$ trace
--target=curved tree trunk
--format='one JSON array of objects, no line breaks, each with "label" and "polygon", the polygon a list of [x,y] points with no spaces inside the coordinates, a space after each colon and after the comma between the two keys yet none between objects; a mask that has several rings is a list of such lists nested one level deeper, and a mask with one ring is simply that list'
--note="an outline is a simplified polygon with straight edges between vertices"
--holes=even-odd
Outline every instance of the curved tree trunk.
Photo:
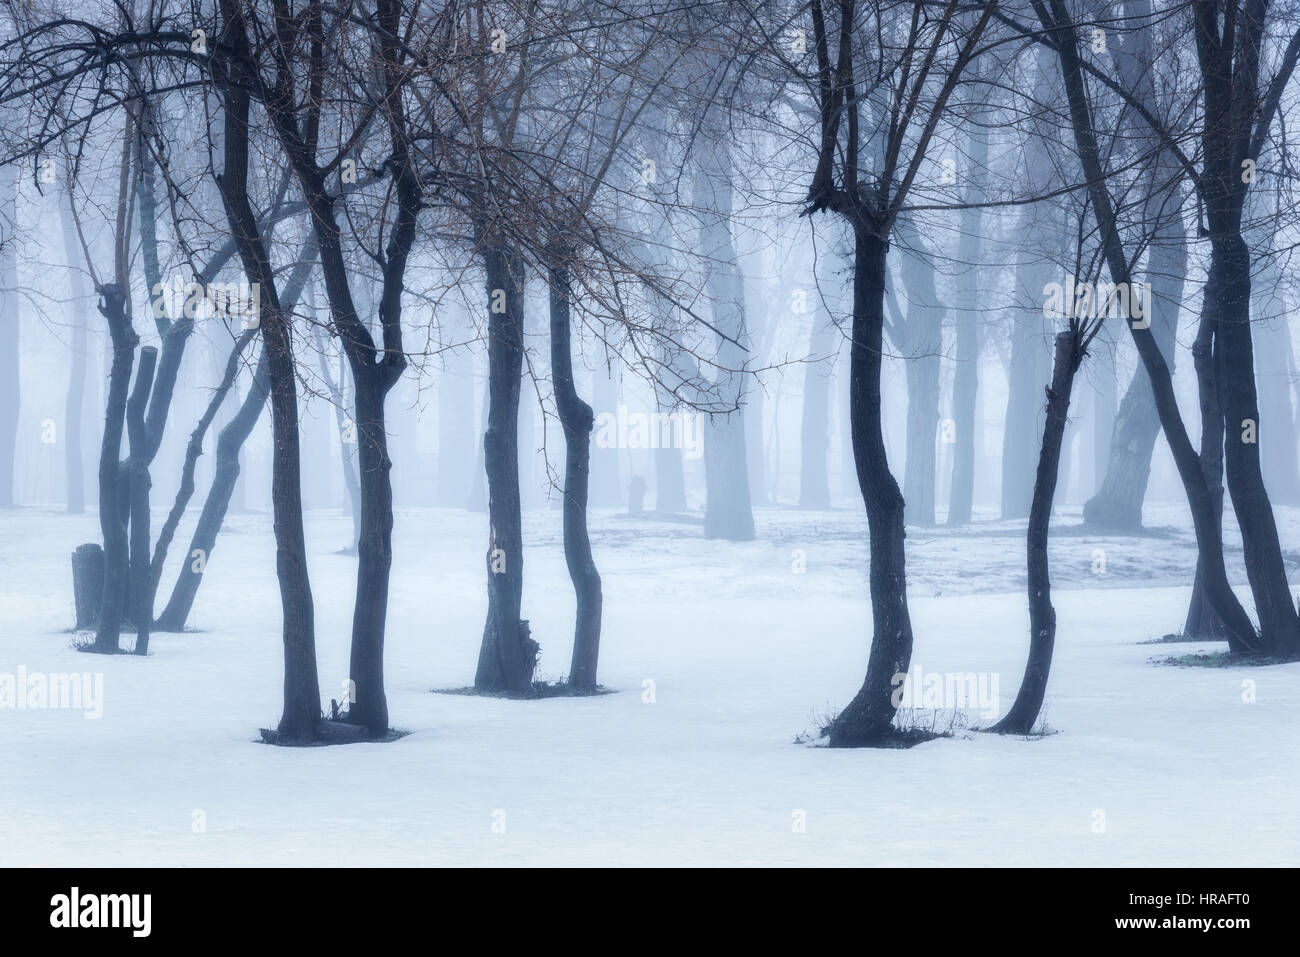
[{"label": "curved tree trunk", "polygon": [[576,602],[576,622],[569,683],[574,690],[588,692],[596,690],[602,610],[601,580],[593,558],[587,523],[587,509],[590,439],[595,417],[591,407],[578,396],[573,378],[570,311],[570,285],[567,267],[561,265],[550,268],[551,364],[556,406],[566,439],[566,464],[563,505],[563,535],[566,564],[575,590]]},{"label": "curved tree trunk", "polygon": [[881,382],[887,242],[862,225],[855,226],[855,252],[853,282],[853,333],[850,358],[850,389],[852,441],[858,481],[867,511],[870,540],[870,588],[873,622],[873,635],[866,677],[856,696],[829,727],[831,747],[873,746],[882,742],[888,735],[896,710],[891,700],[894,675],[908,673],[912,649],[912,630],[906,597],[904,501],[888,465],[883,434]]},{"label": "curved tree trunk", "polygon": [[1246,570],[1254,597],[1263,644],[1268,653],[1289,657],[1300,655],[1300,621],[1289,588],[1276,524],[1262,475],[1259,452],[1260,416],[1255,384],[1252,333],[1250,323],[1250,252],[1239,234],[1213,241],[1210,275],[1205,294],[1216,320],[1215,349],[1225,421],[1224,447],[1227,485],[1242,534]]},{"label": "curved tree trunk", "polygon": [[1056,628],[1056,615],[1051,601],[1048,537],[1053,501],[1057,485],[1063,438],[1068,420],[1068,412],[1075,376],[1083,357],[1081,337],[1075,330],[1057,334],[1051,386],[1047,390],[1046,417],[1027,531],[1028,598],[1030,617],[1030,647],[1025,672],[1012,708],[991,730],[1001,733],[1030,734],[1042,708],[1052,661]]}]

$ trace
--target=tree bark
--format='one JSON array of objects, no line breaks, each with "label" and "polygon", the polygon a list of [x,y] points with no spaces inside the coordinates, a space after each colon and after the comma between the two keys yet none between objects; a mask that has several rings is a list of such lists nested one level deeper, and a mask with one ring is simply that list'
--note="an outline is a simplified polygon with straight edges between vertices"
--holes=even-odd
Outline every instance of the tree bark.
[{"label": "tree bark", "polygon": [[[259,319],[267,358],[271,395],[273,440],[272,475],[272,498],[283,621],[284,669],[284,707],[277,731],[283,741],[315,741],[322,722],[314,636],[314,609],[307,566],[302,510],[297,388],[291,331],[291,314],[281,308],[270,261],[248,198],[249,97],[246,86],[236,81],[225,86],[224,167],[218,183],[232,232],[238,241],[241,260],[250,280],[261,284]],[[247,31],[236,0],[220,0],[224,39],[238,63],[246,63],[249,55]]]},{"label": "tree bark", "polygon": [[523,573],[522,524],[519,481],[518,444],[518,421],[523,353],[522,324],[524,278],[522,257],[499,236],[491,236],[482,244],[489,306],[489,399],[488,426],[483,439],[490,531],[486,559],[489,605],[474,684],[478,692],[505,692],[526,696],[533,694],[532,680],[536,665],[537,645],[528,636],[528,624],[520,619]]},{"label": "tree bark", "polygon": [[595,416],[590,406],[579,397],[573,377],[570,308],[570,282],[567,266],[552,265],[549,271],[550,286],[551,367],[557,411],[565,434],[566,458],[563,506],[563,538],[566,563],[576,596],[576,625],[569,680],[570,688],[588,693],[596,690],[603,599],[600,578],[592,553],[587,521],[590,439]]},{"label": "tree bark", "polygon": [[1076,330],[1057,334],[1051,386],[1047,390],[1046,416],[1043,439],[1038,462],[1027,532],[1028,597],[1030,617],[1030,647],[1025,671],[1015,700],[1010,710],[991,730],[1000,733],[1030,734],[1042,708],[1052,662],[1056,627],[1056,614],[1051,601],[1048,538],[1053,501],[1057,485],[1063,438],[1068,420],[1068,412],[1075,376],[1083,357],[1081,336]]},{"label": "tree bark", "polygon": [[832,748],[878,745],[888,735],[896,710],[892,702],[893,676],[909,670],[913,637],[906,595],[904,501],[888,465],[883,434],[881,381],[887,241],[865,225],[856,225],[853,285],[853,332],[850,357],[850,390],[852,442],[858,482],[867,510],[870,540],[870,590],[874,631],[865,681],[855,697],[830,725],[829,736]]}]

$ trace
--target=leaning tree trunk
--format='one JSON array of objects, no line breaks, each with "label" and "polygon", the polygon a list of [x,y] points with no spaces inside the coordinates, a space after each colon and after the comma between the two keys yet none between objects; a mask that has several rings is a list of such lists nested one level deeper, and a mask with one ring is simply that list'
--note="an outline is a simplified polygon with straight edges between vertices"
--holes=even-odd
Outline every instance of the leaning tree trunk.
[{"label": "leaning tree trunk", "polygon": [[520,500],[518,446],[518,420],[523,353],[522,326],[524,277],[522,258],[499,237],[484,243],[488,305],[489,395],[488,426],[483,439],[490,530],[486,561],[489,604],[475,678],[475,689],[481,692],[507,691],[517,695],[531,695],[538,647],[529,636],[528,623],[520,619],[523,573],[522,520]]},{"label": "leaning tree trunk", "polygon": [[1000,733],[1030,734],[1042,708],[1052,661],[1057,617],[1051,601],[1048,537],[1053,501],[1057,485],[1063,440],[1075,375],[1083,357],[1081,334],[1074,330],[1057,334],[1051,386],[1047,391],[1046,417],[1027,531],[1028,595],[1030,618],[1030,645],[1027,663],[1020,687],[1011,709],[991,730]]},{"label": "leaning tree trunk", "polygon": [[550,268],[551,368],[556,405],[566,442],[566,459],[563,507],[563,535],[566,564],[575,590],[576,602],[575,634],[569,679],[570,688],[582,692],[596,691],[597,671],[603,602],[600,577],[593,558],[587,522],[587,508],[591,433],[594,423],[594,414],[590,406],[579,397],[573,378],[570,309],[570,283],[567,266],[559,265]]},{"label": "leaning tree trunk", "polygon": [[100,522],[104,543],[105,576],[103,596],[96,639],[87,650],[111,654],[118,652],[129,560],[128,533],[121,516],[119,483],[122,475],[119,462],[130,378],[138,339],[125,312],[126,301],[123,291],[114,283],[99,288],[103,303],[98,307],[107,320],[111,336],[112,361],[99,466],[99,500]]},{"label": "leaning tree trunk", "polygon": [[136,628],[135,655],[147,655],[152,621],[153,590],[151,586],[150,563],[149,455],[145,420],[146,406],[153,382],[158,352],[152,347],[144,347],[141,353],[135,384],[126,409],[126,419],[129,445],[130,539],[129,571],[131,606],[130,616]]},{"label": "leaning tree trunk", "polygon": [[830,725],[829,736],[832,748],[880,745],[888,735],[896,710],[891,700],[895,674],[907,674],[912,653],[912,629],[906,598],[904,506],[903,497],[888,465],[883,431],[881,381],[887,241],[859,223],[855,227],[855,252],[853,282],[853,330],[850,358],[850,403],[853,453],[858,480],[868,516],[870,555],[870,590],[874,631],[865,681],[855,697]]},{"label": "leaning tree trunk", "polygon": [[[238,411],[220,431],[217,437],[213,480],[166,606],[158,616],[154,626],[157,631],[178,632],[184,629],[232,498],[240,472],[240,451],[256,425],[270,391],[267,354],[264,350],[250,387]],[[160,537],[155,573],[161,575],[165,547],[184,507],[179,497],[164,527],[166,539]],[[191,439],[182,484],[182,492],[193,485],[193,462],[201,450],[202,434],[197,428]],[[220,393],[213,397],[213,403],[219,401]],[[211,404],[208,411],[216,413]]]}]

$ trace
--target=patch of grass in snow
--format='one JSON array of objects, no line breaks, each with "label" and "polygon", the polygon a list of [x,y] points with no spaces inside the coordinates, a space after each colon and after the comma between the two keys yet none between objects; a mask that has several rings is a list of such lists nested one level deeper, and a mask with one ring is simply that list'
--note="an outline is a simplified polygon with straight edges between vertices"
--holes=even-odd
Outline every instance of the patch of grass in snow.
[{"label": "patch of grass in snow", "polygon": [[1173,643],[1211,643],[1220,641],[1220,639],[1208,638],[1202,638],[1184,633],[1171,633],[1158,638],[1150,639],[1138,642],[1137,644],[1144,645]]},{"label": "patch of grass in snow", "polygon": [[1266,666],[1287,663],[1288,659],[1272,656],[1237,654],[1227,651],[1217,652],[1197,652],[1151,659],[1156,664],[1179,667],[1225,668],[1239,666]]},{"label": "patch of grass in snow", "polygon": [[[934,739],[955,737],[968,726],[965,714],[957,709],[933,709],[901,708],[896,711],[895,723],[880,741],[867,747],[887,749],[907,749]],[[838,714],[833,711],[819,716],[813,715],[814,729],[795,736],[794,744],[814,747],[829,747],[830,730]]]}]

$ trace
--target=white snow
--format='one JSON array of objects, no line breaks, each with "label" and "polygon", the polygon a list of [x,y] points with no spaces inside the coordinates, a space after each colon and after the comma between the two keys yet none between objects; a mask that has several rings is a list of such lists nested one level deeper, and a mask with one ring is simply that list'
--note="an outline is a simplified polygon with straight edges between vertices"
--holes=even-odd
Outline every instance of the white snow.
[{"label": "white snow", "polygon": [[[1033,741],[968,733],[901,751],[837,751],[794,744],[794,737],[849,700],[861,682],[869,643],[865,522],[860,512],[756,511],[760,541],[740,546],[702,540],[700,527],[596,514],[592,532],[606,593],[601,682],[618,693],[589,699],[504,700],[431,693],[471,683],[484,612],[485,516],[447,509],[399,512],[387,646],[387,683],[392,723],[412,734],[393,743],[288,750],[256,744],[257,730],[278,720],[281,676],[280,615],[269,514],[232,515],[212,554],[189,634],[154,636],[149,657],[84,655],[71,650],[71,548],[99,538],[96,518],[28,508],[0,516],[0,671],[103,672],[103,718],[87,721],[75,710],[0,710],[0,865],[756,864],[929,865],[1284,865],[1300,856],[1295,810],[1300,784],[1300,664],[1212,669],[1159,666],[1152,659],[1217,646],[1140,644],[1182,627],[1194,557],[1181,508],[1148,508],[1148,523],[1176,527],[1140,540],[1071,535],[1079,512],[1063,509],[1051,547],[1059,628],[1046,717],[1056,734]],[[1016,693],[1027,643],[1022,525],[984,521],[965,533],[909,529],[909,569],[917,662],[928,672],[990,672],[999,676],[1003,709]],[[355,560],[335,552],[350,535],[349,519],[312,512],[308,524],[322,694],[337,697],[347,664]],[[557,510],[527,514],[525,614],[543,647],[542,676],[556,678],[567,672],[574,606],[560,547]],[[1284,542],[1298,540],[1300,515],[1280,508]],[[1106,575],[1093,574],[1096,549],[1106,551]],[[792,572],[796,548],[805,551],[806,573]],[[178,536],[173,567],[188,538],[188,521]],[[1236,537],[1232,573],[1243,579]]]}]

